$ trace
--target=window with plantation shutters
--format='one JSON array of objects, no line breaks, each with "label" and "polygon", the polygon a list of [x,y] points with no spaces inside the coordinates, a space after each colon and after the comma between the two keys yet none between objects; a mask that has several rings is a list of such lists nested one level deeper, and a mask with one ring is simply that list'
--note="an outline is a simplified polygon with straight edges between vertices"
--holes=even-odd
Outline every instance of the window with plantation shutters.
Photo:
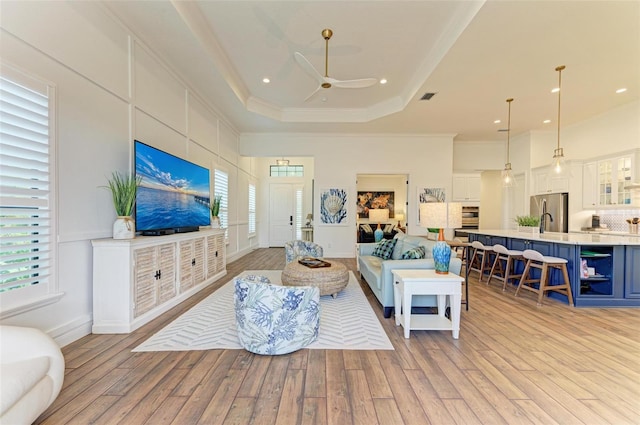
[{"label": "window with plantation shutters", "polygon": [[214,177],[214,181],[215,195],[221,195],[221,201],[219,215],[220,220],[220,224],[222,228],[228,229],[228,173],[215,168]]},{"label": "window with plantation shutters", "polygon": [[256,231],[256,186],[250,183],[248,186],[248,232],[249,236],[255,235]]},{"label": "window with plantation shutters", "polygon": [[52,87],[5,66],[0,75],[0,293],[4,307],[17,305],[16,300],[22,299],[22,304],[30,302],[26,298],[41,298],[52,292],[54,235],[53,228],[53,204],[52,139],[50,135],[50,111]]}]

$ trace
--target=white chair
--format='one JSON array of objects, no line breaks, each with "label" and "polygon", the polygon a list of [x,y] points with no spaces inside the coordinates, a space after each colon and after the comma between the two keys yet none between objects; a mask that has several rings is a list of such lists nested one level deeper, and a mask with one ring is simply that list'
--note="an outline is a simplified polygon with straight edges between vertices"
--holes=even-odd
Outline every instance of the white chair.
[{"label": "white chair", "polygon": [[64,358],[59,347],[52,338],[40,330],[26,327],[6,326],[0,326],[0,423],[9,425],[18,424],[31,424],[51,405],[58,395],[62,387],[64,377],[65,365]]}]

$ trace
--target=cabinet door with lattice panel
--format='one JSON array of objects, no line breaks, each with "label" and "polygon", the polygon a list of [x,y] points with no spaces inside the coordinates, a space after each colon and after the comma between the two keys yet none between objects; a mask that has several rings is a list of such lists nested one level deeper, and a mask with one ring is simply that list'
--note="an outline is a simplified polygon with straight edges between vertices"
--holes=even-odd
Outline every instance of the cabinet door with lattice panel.
[{"label": "cabinet door with lattice panel", "polygon": [[207,237],[207,278],[214,276],[225,268],[225,255],[224,234],[217,235],[212,235]]},{"label": "cabinet door with lattice panel", "polygon": [[171,243],[158,246],[158,255],[157,262],[160,273],[157,280],[158,290],[158,304],[161,304],[175,297],[177,293],[176,286],[176,243]]},{"label": "cabinet door with lattice panel", "polygon": [[180,294],[201,283],[205,280],[205,265],[204,252],[205,238],[198,238],[193,240],[180,242]]},{"label": "cabinet door with lattice panel", "polygon": [[136,249],[133,251],[134,263],[134,276],[133,293],[134,300],[133,312],[135,318],[154,308],[157,304],[157,288],[156,281],[157,269],[156,265],[157,251],[156,247],[150,247],[146,248]]}]

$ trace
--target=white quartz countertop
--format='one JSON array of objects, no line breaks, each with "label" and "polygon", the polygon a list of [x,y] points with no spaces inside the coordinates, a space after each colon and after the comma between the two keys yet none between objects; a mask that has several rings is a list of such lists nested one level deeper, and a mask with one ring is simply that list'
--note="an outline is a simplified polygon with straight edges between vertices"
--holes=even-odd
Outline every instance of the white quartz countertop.
[{"label": "white quartz countertop", "polygon": [[465,230],[467,233],[530,240],[536,240],[556,243],[576,245],[635,245],[640,246],[640,236],[603,234],[585,233],[566,233],[546,232],[542,234],[534,234],[502,229],[478,230]]}]

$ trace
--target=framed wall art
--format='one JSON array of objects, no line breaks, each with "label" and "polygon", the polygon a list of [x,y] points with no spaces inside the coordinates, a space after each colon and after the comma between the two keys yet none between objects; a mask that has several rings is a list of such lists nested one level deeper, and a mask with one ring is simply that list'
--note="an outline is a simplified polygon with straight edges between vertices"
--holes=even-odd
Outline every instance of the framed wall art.
[{"label": "framed wall art", "polygon": [[359,218],[369,218],[369,209],[388,209],[390,218],[394,217],[395,210],[394,208],[394,191],[359,191],[357,194],[357,213]]},{"label": "framed wall art", "polygon": [[328,189],[320,189],[320,224],[344,225],[348,225],[348,194],[347,190],[340,188],[332,188]]},{"label": "framed wall art", "polygon": [[417,224],[420,225],[420,204],[424,203],[433,202],[445,202],[445,188],[418,188],[417,199],[418,199],[417,208]]}]

